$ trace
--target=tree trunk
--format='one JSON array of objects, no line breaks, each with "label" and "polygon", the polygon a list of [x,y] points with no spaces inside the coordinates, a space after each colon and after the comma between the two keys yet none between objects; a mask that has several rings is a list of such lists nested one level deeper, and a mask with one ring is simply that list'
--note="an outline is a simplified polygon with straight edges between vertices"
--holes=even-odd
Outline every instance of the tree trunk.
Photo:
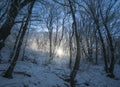
[{"label": "tree trunk", "polygon": [[111,54],[111,61],[109,69],[110,77],[114,78],[114,72],[113,74],[115,61],[114,56],[114,49],[111,35],[110,34],[110,33],[106,24],[104,24],[105,28],[107,32],[108,40],[109,38],[109,43]]},{"label": "tree trunk", "polygon": [[15,44],[14,45],[13,50],[10,56],[10,58],[8,62],[11,62],[14,54],[14,52],[17,46],[18,41],[20,38],[21,33],[23,29],[22,28],[24,24],[24,22],[25,16],[22,21],[23,21],[18,34],[16,38]]},{"label": "tree trunk", "polygon": [[7,20],[5,22],[2,26],[0,30],[0,51],[4,46],[4,42],[10,33],[11,29],[14,24],[14,21],[18,13],[18,10],[19,4],[18,0],[13,0],[13,2],[11,4],[8,14]]},{"label": "tree trunk", "polygon": [[95,49],[96,53],[95,58],[95,60],[96,58],[95,63],[98,64],[98,44],[97,35],[95,36],[96,42],[96,49],[95,47],[96,51]]},{"label": "tree trunk", "polygon": [[[102,20],[104,26],[107,33],[108,41],[109,46],[110,46],[111,55],[111,59],[110,63],[111,61],[109,69],[110,77],[114,78],[114,72],[113,74],[115,61],[114,54],[114,48],[111,34],[110,33],[109,29],[107,25],[108,21],[107,23],[108,19],[107,20],[108,16],[108,14],[104,20],[104,15],[103,17],[102,12],[100,8],[100,13]],[[111,9],[108,10],[111,11]],[[114,5],[116,2],[115,0],[115,2]]]},{"label": "tree trunk", "polygon": [[105,70],[107,74],[108,72],[108,66],[107,59],[105,46],[104,41],[102,37],[101,32],[99,27],[100,26],[96,24],[96,28],[97,28],[100,39],[102,46],[103,54],[104,58]]},{"label": "tree trunk", "polygon": [[75,32],[76,41],[77,51],[75,62],[73,69],[70,75],[70,83],[71,87],[75,87],[75,79],[78,69],[79,71],[80,59],[80,47],[79,36],[77,30],[77,26],[76,21],[75,12],[73,8],[71,0],[68,0],[69,2],[71,12],[73,21],[73,28]]},{"label": "tree trunk", "polygon": [[32,1],[28,0],[24,0],[24,2],[20,4],[20,0],[12,0],[12,2],[10,6],[10,8],[8,12],[8,16],[6,20],[2,26],[1,25],[0,32],[0,50],[4,47],[4,43],[6,39],[10,34],[10,32],[14,24],[15,19],[21,9],[30,2]]},{"label": "tree trunk", "polygon": [[69,66],[70,70],[72,67],[72,38],[70,38],[69,45],[69,56],[70,54]]},{"label": "tree trunk", "polygon": [[28,30],[26,38],[23,49],[23,53],[21,59],[23,62],[25,59],[25,55],[27,43],[28,40],[29,30]]},{"label": "tree trunk", "polygon": [[50,30],[49,35],[50,44],[49,42],[50,46],[50,53],[49,51],[50,55],[49,57],[52,58],[52,32]]},{"label": "tree trunk", "polygon": [[[9,67],[5,73],[3,77],[10,78],[12,78],[12,73],[16,64],[16,62],[17,62],[20,51],[21,46],[26,32],[28,23],[29,23],[30,15],[31,17],[32,10],[34,3],[35,2],[31,2],[30,6],[28,10],[28,13],[25,24],[23,25],[22,30],[20,37],[20,38],[21,39],[17,40],[17,44],[16,48],[14,52],[13,58],[11,59],[13,59],[10,66]],[[23,23],[24,23],[24,22],[23,21]]]}]

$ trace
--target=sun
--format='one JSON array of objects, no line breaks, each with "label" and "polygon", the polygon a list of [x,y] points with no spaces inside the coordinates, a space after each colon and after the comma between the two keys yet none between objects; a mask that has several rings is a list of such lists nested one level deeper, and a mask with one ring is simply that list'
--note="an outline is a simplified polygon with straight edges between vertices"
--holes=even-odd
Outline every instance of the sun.
[{"label": "sun", "polygon": [[58,56],[62,56],[63,55],[63,51],[60,47],[58,50],[57,48],[57,54]]}]

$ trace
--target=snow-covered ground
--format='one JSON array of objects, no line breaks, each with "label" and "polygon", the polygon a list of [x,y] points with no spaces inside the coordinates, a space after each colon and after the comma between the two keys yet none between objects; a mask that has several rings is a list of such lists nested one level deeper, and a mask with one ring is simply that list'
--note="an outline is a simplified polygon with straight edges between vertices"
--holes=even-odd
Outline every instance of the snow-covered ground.
[{"label": "snow-covered ground", "polygon": [[[68,75],[70,74],[70,70],[65,66],[65,67],[60,65],[60,63],[57,63],[53,62],[53,63],[46,66],[44,64],[40,63],[36,64],[29,62],[18,61],[13,74],[13,79],[11,79],[3,78],[2,75],[5,69],[6,70],[8,66],[8,64],[0,64],[0,87],[66,87],[70,84],[61,79],[64,75]],[[83,64],[80,69],[76,77],[77,81],[76,86],[79,87],[120,87],[120,66],[118,65],[115,66],[115,73],[116,77],[115,79],[107,78],[102,66],[100,65]],[[38,62],[40,62],[39,60]]]},{"label": "snow-covered ground", "polygon": [[[10,54],[9,51],[3,49],[1,53],[2,59],[3,60],[5,61],[0,64],[0,87],[69,87],[69,83],[64,81],[63,78],[65,78],[70,75],[71,70],[68,67],[69,57],[66,56],[66,57],[63,56],[54,58],[54,59],[51,64],[46,65],[47,62],[49,58],[47,57],[48,55],[44,53],[36,51],[28,50],[26,53],[27,57],[32,60],[35,59],[35,63],[34,60],[32,63],[30,60],[24,61],[18,61],[15,67],[13,75],[13,79],[10,79],[2,77],[2,76],[4,72],[8,67],[9,65],[7,62],[9,55],[7,54]],[[80,69],[77,74],[76,79],[77,80],[76,87],[120,87],[120,65],[115,65],[115,77],[116,78],[112,79],[106,76],[106,72],[105,74],[104,69],[102,62],[98,65],[94,65],[89,63],[85,63],[85,61],[81,61],[80,68]]]}]

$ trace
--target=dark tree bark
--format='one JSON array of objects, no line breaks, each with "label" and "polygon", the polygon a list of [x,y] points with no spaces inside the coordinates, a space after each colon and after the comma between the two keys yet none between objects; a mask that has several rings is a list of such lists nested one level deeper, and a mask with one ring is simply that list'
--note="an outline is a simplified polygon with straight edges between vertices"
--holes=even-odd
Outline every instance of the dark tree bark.
[{"label": "dark tree bark", "polygon": [[54,31],[50,31],[49,34],[49,40],[50,44],[49,42],[50,48],[50,52],[49,50],[50,54],[49,56],[51,59],[53,55],[52,54],[52,32]]},{"label": "dark tree bark", "polygon": [[26,56],[25,55],[27,43],[28,41],[29,29],[28,30],[25,42],[24,41],[23,53],[21,59],[23,61],[24,61]]},{"label": "dark tree bark", "polygon": [[26,5],[32,1],[33,0],[25,0],[21,3],[20,4],[20,0],[11,0],[11,3],[10,8],[8,12],[8,16],[6,20],[2,26],[1,25],[0,32],[0,51],[4,46],[4,42],[6,39],[10,34],[10,32],[14,24],[15,20],[16,17],[21,9]]},{"label": "dark tree bark", "polygon": [[[72,41],[74,34],[74,30],[68,32],[69,34],[69,57],[70,55],[69,64],[69,68],[72,69],[72,50],[73,48]],[[72,24],[72,28],[74,28],[74,24]]]},{"label": "dark tree bark", "polygon": [[74,33],[74,31],[72,31],[72,35],[71,36],[69,31],[69,57],[70,55],[69,64],[69,68],[72,69],[72,48],[73,48],[72,44],[72,40]]},{"label": "dark tree bark", "polygon": [[111,61],[109,69],[110,77],[114,78],[114,72],[113,74],[115,61],[114,54],[114,48],[112,38],[108,28],[106,24],[104,24],[105,28],[107,32],[107,35],[109,39],[109,43],[111,54],[111,59],[110,63]]},{"label": "dark tree bark", "polygon": [[22,21],[22,23],[18,34],[16,38],[15,44],[14,45],[13,50],[10,56],[10,58],[8,62],[11,62],[14,54],[14,52],[17,46],[17,43],[19,39],[21,33],[23,29],[22,28],[24,24],[25,16]]},{"label": "dark tree bark", "polygon": [[69,67],[71,70],[72,66],[72,38],[70,38],[69,45],[69,53],[70,57],[69,62]]},{"label": "dark tree bark", "polygon": [[70,75],[70,83],[71,87],[75,87],[75,79],[78,69],[79,71],[80,59],[80,47],[79,36],[77,30],[77,25],[76,21],[75,10],[74,11],[73,6],[71,0],[68,0],[71,12],[72,16],[73,24],[73,29],[75,33],[76,40],[77,52],[74,66],[72,71]]},{"label": "dark tree bark", "polygon": [[95,57],[95,63],[98,64],[98,42],[97,33],[95,33],[95,39],[96,43],[95,41],[96,47],[95,46],[96,51],[95,49],[96,52]]},{"label": "dark tree bark", "polygon": [[20,34],[18,41],[17,39],[17,43],[16,46],[17,44],[15,51],[14,49],[14,54],[12,59],[13,59],[9,67],[6,72],[5,72],[3,77],[10,78],[12,78],[12,73],[13,71],[19,56],[21,46],[26,32],[27,28],[27,26],[29,22],[31,16],[32,10],[34,4],[34,0],[32,3],[31,1],[30,7],[28,9],[28,14],[26,18],[26,22],[25,23],[23,22],[24,23],[22,27],[21,26],[22,30],[21,35]]}]

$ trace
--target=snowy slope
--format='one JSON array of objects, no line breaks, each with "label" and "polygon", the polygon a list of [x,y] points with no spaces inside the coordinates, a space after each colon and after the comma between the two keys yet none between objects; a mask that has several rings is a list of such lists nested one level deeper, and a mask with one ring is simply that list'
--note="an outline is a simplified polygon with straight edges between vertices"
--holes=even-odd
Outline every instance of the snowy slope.
[{"label": "snowy slope", "polygon": [[[69,75],[70,71],[67,67],[63,67],[58,64],[58,65],[54,63],[50,64],[51,65],[46,66],[42,64],[35,64],[28,62],[18,61],[16,67],[14,71],[13,78],[14,79],[10,79],[4,78],[2,77],[3,71],[1,70],[6,70],[7,66],[7,64],[0,64],[0,87],[67,87],[67,82],[63,81],[59,76],[61,77],[61,76],[65,75]],[[118,65],[116,65],[115,70],[116,79],[111,79],[107,77],[106,76],[103,70],[103,69],[104,68],[99,65],[87,65],[87,68],[81,69],[79,71],[76,78],[77,80],[77,84],[76,82],[77,87],[119,87],[120,83],[120,66]],[[27,74],[28,74],[28,76],[23,74],[17,72],[23,72]]]}]

